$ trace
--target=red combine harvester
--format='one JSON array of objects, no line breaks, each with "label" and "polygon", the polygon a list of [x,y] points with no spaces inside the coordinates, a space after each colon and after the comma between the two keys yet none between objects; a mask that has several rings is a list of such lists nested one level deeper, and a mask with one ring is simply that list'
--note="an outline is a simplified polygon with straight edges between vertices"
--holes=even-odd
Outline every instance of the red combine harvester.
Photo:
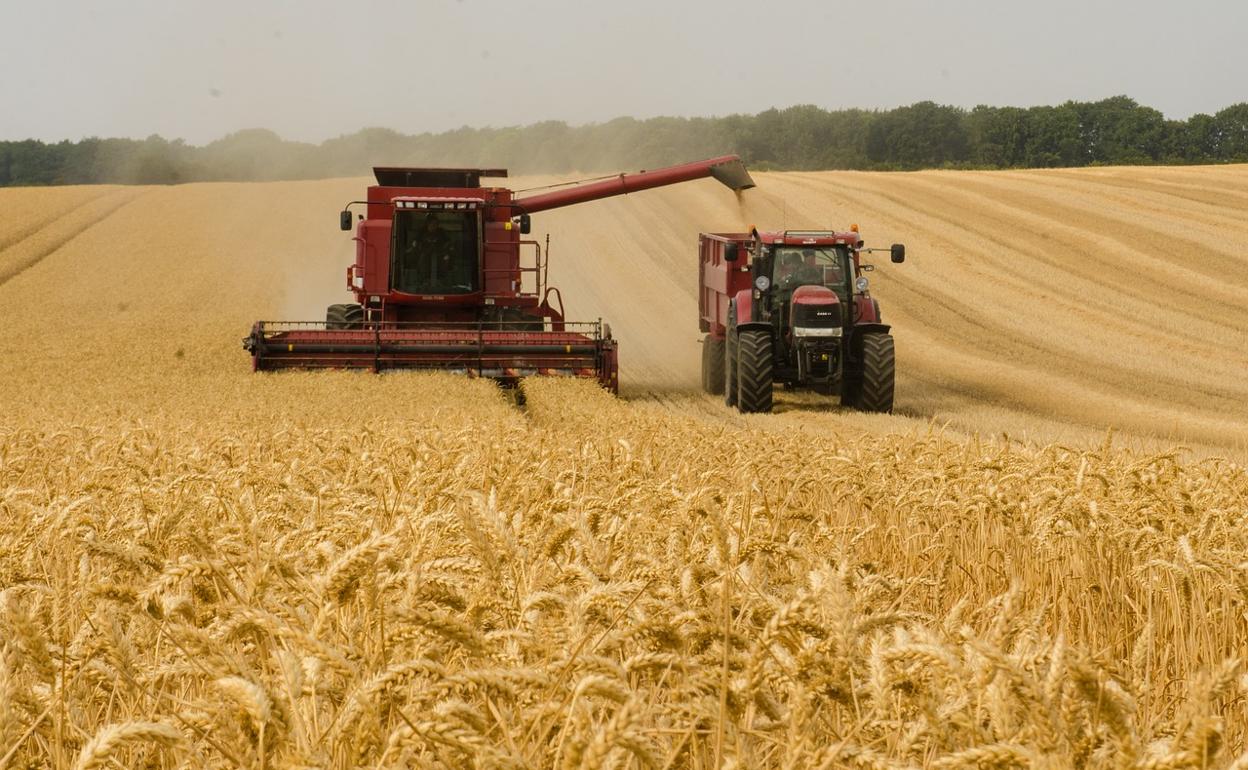
[{"label": "red combine harvester", "polygon": [[771,412],[774,383],[791,388],[809,388],[826,395],[839,394],[842,405],[869,412],[890,412],[893,408],[895,367],[893,342],[888,325],[882,323],[878,301],[869,295],[867,273],[875,266],[861,263],[861,254],[887,250],[895,264],[905,261],[905,245],[895,244],[889,249],[867,249],[855,225],[848,231],[801,231],[701,234],[699,240],[699,321],[703,332],[702,381],[706,392],[724,395],[726,403],[744,412]]},{"label": "red combine harvester", "polygon": [[366,205],[355,232],[356,258],[347,271],[347,283],[356,303],[329,305],[325,322],[257,322],[243,342],[257,371],[297,368],[437,369],[490,378],[510,387],[529,375],[560,375],[593,378],[615,393],[618,389],[617,344],[605,322],[566,322],[560,293],[547,282],[547,256],[538,242],[520,237],[529,234],[531,213],[711,176],[736,191],[755,186],[737,155],[659,169],[609,177],[517,199],[511,189],[481,186],[480,179],[508,176],[504,169],[374,168],[377,185],[368,187],[367,200],[350,202],[340,216],[341,229],[352,230],[352,204]]}]

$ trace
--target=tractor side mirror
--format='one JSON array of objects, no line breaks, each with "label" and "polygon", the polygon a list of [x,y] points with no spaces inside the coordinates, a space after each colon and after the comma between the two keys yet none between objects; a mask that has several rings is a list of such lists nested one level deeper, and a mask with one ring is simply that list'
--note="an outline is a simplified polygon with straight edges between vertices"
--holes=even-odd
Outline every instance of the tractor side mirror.
[{"label": "tractor side mirror", "polygon": [[734,262],[738,260],[739,256],[739,244],[733,242],[724,244],[723,259],[728,262]]},{"label": "tractor side mirror", "polygon": [[343,231],[350,231],[352,228],[352,216],[350,210],[343,210],[340,214],[340,229]]},{"label": "tractor side mirror", "polygon": [[905,248],[904,244],[893,244],[890,249],[890,258],[892,263],[903,263],[905,259]]},{"label": "tractor side mirror", "polygon": [[521,234],[529,234],[531,231],[531,220],[530,215],[526,213],[522,213],[519,218],[519,226]]}]

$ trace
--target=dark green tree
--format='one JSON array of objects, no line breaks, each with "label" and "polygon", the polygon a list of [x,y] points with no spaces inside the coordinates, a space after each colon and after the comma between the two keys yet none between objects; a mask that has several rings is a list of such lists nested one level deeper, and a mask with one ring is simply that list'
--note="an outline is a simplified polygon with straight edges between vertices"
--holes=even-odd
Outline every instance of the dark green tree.
[{"label": "dark green tree", "polygon": [[1219,111],[1214,117],[1218,160],[1229,162],[1248,162],[1248,103],[1239,103]]},{"label": "dark green tree", "polygon": [[878,114],[868,128],[866,140],[866,153],[869,160],[880,166],[913,169],[927,167],[937,167],[966,162],[970,156],[970,137],[966,112],[956,107],[938,105],[933,102],[925,101]]}]

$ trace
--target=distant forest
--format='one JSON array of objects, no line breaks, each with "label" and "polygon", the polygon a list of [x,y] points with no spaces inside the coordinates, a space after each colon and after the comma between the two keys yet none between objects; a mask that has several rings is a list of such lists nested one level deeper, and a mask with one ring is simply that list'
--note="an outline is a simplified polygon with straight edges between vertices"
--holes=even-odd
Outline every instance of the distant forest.
[{"label": "distant forest", "polygon": [[648,168],[727,153],[739,153],[754,170],[775,170],[975,168],[1030,168],[1144,164],[1192,164],[1248,162],[1248,103],[1234,104],[1213,115],[1197,114],[1186,120],[1168,120],[1157,110],[1120,96],[1098,101],[1026,108],[978,106],[970,110],[924,102],[889,110],[827,110],[807,105],[712,118],[619,118],[605,123],[574,126],[554,121],[504,128],[462,128],[448,132],[407,135],[388,129],[371,128],[316,144],[286,141],[267,129],[244,130],[201,147],[153,136],[144,140],[91,138],[50,144],[35,140],[0,142],[0,186],[108,183],[151,184],[230,180],[290,180],[362,175],[373,165],[507,167],[514,173],[592,172]]}]

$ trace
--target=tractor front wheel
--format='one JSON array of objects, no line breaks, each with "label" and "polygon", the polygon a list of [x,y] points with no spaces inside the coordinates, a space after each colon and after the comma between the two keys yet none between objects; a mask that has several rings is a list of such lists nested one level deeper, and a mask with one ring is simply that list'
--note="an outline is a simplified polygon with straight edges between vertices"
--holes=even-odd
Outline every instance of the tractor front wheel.
[{"label": "tractor front wheel", "polygon": [[894,341],[891,335],[879,333],[866,333],[862,339],[862,369],[857,396],[857,408],[866,412],[889,413],[893,411],[895,383],[895,360]]},{"label": "tractor front wheel", "polygon": [[725,404],[730,407],[737,406],[738,392],[738,367],[737,363],[738,343],[738,335],[734,328],[730,328],[725,337],[723,366],[724,378],[724,396]]},{"label": "tractor front wheel", "polygon": [[740,411],[746,413],[764,413],[772,411],[773,401],[773,373],[772,342],[770,333],[765,330],[749,329],[738,333],[737,361],[738,365],[738,391],[737,404]]},{"label": "tractor front wheel", "polygon": [[725,362],[724,339],[717,339],[710,335],[706,335],[702,342],[702,383],[704,391],[713,395],[724,394],[725,380],[724,366]]}]

